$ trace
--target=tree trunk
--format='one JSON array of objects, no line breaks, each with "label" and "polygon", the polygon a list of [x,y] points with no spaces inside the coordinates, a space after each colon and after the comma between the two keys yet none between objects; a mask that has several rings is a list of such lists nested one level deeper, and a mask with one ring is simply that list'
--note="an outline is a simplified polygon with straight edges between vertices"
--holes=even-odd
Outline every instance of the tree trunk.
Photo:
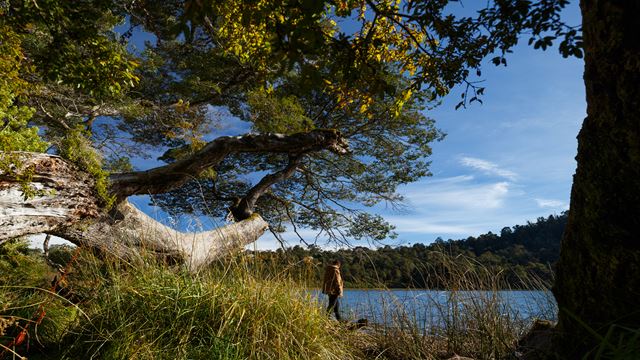
[{"label": "tree trunk", "polygon": [[[579,358],[591,352],[592,357],[601,346],[607,346],[606,351],[614,351],[594,334],[604,337],[608,330],[613,328],[610,344],[616,344],[618,339],[626,335],[622,327],[640,329],[640,225],[640,38],[636,35],[640,27],[640,0],[601,1],[583,0],[581,4],[585,50],[585,80],[587,103],[587,116],[578,137],[577,168],[572,188],[570,212],[562,243],[560,259],[557,268],[557,279],[553,291],[559,306],[559,340],[556,347],[566,358]],[[626,346],[638,346],[638,339],[633,345],[627,336]]]},{"label": "tree trunk", "polygon": [[[60,157],[45,154],[25,153],[0,154],[0,156],[12,156],[14,167],[10,173],[3,173],[0,169],[0,244],[12,238],[29,234],[45,233],[61,227],[76,223],[88,218],[96,218],[100,213],[97,199],[93,190],[94,181],[91,177]],[[31,197],[24,197],[24,186],[36,193]]]},{"label": "tree trunk", "polygon": [[[14,153],[18,159],[14,175],[0,174],[0,245],[9,239],[30,234],[45,233],[56,235],[68,240],[75,244],[130,260],[137,258],[143,253],[152,254],[174,262],[183,263],[191,270],[195,271],[216,259],[255,241],[264,233],[268,225],[259,215],[253,214],[241,221],[210,231],[194,233],[183,233],[166,226],[148,216],[124,200],[107,213],[100,212],[100,202],[93,189],[94,181],[89,175],[63,159],[53,155],[33,153]],[[22,187],[26,185],[36,192],[34,197],[25,198]],[[15,174],[21,174],[24,180],[17,180]],[[32,174],[25,178],[23,174]]]},{"label": "tree trunk", "polygon": [[66,239],[77,245],[97,250],[102,253],[109,253],[128,260],[134,260],[142,254],[151,255],[170,262],[184,264],[191,270],[195,271],[209,264],[213,261],[232,252],[242,250],[244,246],[255,242],[268,229],[268,224],[257,214],[253,214],[247,219],[208,231],[190,233],[186,233],[175,230],[148,216],[125,200],[108,213],[93,221],[79,223],[50,232],[50,233]]},{"label": "tree trunk", "polygon": [[[327,129],[317,129],[307,132],[288,135],[276,134],[250,134],[232,137],[224,136],[213,140],[198,152],[167,165],[143,171],[110,175],[110,192],[117,200],[115,207],[106,213],[94,190],[95,179],[66,160],[54,155],[22,152],[0,153],[12,165],[13,169],[0,169],[0,245],[10,239],[31,234],[45,233],[59,236],[79,245],[128,259],[136,258],[144,251],[185,264],[193,271],[218,258],[257,240],[269,226],[259,215],[253,213],[256,202],[274,184],[291,177],[306,153],[325,150],[341,154],[348,152],[348,144],[338,131]],[[285,168],[265,176],[243,196],[239,196],[230,209],[237,222],[211,231],[195,233],[183,233],[170,228],[144,214],[127,202],[126,197],[136,194],[155,194],[169,191],[196,177],[204,171],[219,164],[231,153],[287,153],[289,160]]]}]

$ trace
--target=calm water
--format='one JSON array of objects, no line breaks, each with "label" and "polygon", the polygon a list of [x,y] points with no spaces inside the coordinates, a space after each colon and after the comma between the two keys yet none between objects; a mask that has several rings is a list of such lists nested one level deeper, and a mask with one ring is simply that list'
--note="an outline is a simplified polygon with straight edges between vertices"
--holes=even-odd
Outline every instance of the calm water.
[{"label": "calm water", "polygon": [[[341,312],[345,318],[352,319],[366,318],[375,323],[400,326],[404,323],[418,324],[422,328],[428,328],[434,326],[442,326],[456,319],[461,319],[460,314],[472,314],[473,312],[510,317],[511,319],[529,321],[534,318],[555,320],[557,315],[557,306],[552,294],[544,291],[501,291],[497,292],[475,291],[461,291],[455,292],[431,290],[352,290],[346,289],[344,293],[344,297],[340,299]],[[319,302],[319,306],[327,306],[327,296],[316,290],[312,293]]]}]

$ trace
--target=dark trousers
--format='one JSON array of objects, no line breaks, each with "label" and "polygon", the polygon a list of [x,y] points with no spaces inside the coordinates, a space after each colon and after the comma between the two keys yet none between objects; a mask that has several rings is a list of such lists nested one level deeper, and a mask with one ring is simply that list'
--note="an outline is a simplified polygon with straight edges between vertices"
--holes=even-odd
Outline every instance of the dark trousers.
[{"label": "dark trousers", "polygon": [[330,314],[332,310],[333,311],[335,315],[336,320],[341,320],[341,317],[339,311],[339,299],[338,301],[339,296],[337,295],[328,295],[329,297],[329,303],[327,309],[327,313]]}]

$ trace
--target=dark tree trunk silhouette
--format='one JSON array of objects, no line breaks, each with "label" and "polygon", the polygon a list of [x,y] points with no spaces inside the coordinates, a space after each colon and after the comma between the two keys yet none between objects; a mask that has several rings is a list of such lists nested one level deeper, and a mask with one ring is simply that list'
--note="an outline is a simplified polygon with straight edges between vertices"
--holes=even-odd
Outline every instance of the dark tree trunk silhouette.
[{"label": "dark tree trunk silhouette", "polygon": [[583,0],[581,6],[583,21],[585,60],[584,80],[586,88],[587,114],[578,137],[577,169],[574,178],[568,222],[562,242],[560,260],[557,266],[557,280],[553,290],[559,306],[558,342],[556,348],[568,358],[578,358],[602,346],[602,341],[592,334],[592,330],[603,336],[615,324],[612,340],[625,332],[620,327],[640,328],[640,213],[640,35],[640,0],[601,1]]}]

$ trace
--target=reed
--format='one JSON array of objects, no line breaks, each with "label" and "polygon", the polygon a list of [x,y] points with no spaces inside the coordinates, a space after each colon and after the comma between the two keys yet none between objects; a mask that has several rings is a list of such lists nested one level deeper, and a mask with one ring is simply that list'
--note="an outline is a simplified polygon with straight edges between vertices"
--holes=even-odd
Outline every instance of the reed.
[{"label": "reed", "polygon": [[[414,299],[381,298],[373,301],[384,308],[379,313],[381,318],[373,320],[385,326],[379,326],[367,334],[369,340],[361,342],[364,352],[381,359],[447,359],[455,355],[464,356],[476,359],[504,359],[513,358],[516,354],[518,340],[525,334],[532,324],[531,319],[526,319],[520,315],[520,309],[503,296],[505,290],[510,289],[506,278],[514,278],[504,270],[487,267],[465,256],[452,256],[444,252],[436,255],[442,258],[437,263],[439,268],[435,269],[429,264],[423,264],[423,276],[440,276],[435,282],[445,284],[442,294],[447,296],[446,302],[433,299],[426,301],[420,300],[422,307],[406,306],[406,302],[419,300]],[[537,304],[537,308],[544,309],[534,317],[554,319],[557,311],[553,298],[550,293],[544,304]],[[520,279],[520,283],[528,283],[528,289],[548,291],[548,285],[536,278]]]}]

